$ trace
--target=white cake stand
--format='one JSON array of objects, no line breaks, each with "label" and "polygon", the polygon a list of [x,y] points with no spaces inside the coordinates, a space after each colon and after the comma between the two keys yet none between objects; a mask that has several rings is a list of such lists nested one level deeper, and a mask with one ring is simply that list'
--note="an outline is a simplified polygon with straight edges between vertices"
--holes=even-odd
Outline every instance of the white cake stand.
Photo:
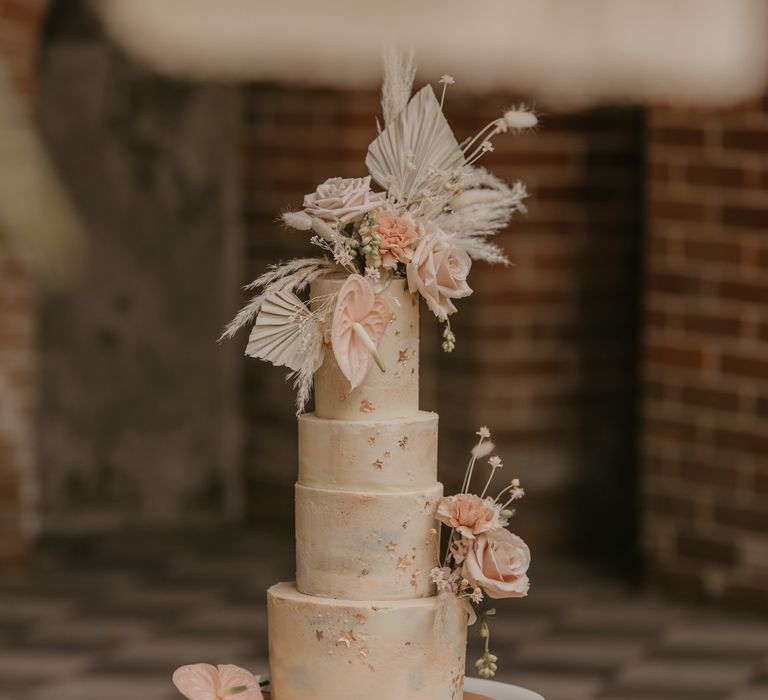
[{"label": "white cake stand", "polygon": [[542,696],[532,691],[515,686],[498,682],[476,678],[465,678],[465,691],[487,696],[495,700],[545,700]]}]

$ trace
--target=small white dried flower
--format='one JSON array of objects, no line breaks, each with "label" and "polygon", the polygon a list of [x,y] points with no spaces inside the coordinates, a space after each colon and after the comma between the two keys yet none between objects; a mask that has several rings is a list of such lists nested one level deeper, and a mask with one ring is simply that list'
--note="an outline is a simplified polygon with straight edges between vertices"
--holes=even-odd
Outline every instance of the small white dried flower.
[{"label": "small white dried flower", "polygon": [[439,81],[439,83],[447,85],[451,85],[455,84],[455,80],[453,76],[446,74],[444,75],[443,75]]},{"label": "small white dried flower", "polygon": [[381,276],[380,270],[378,268],[370,267],[365,267],[365,277],[373,282],[377,282],[380,280]]},{"label": "small white dried flower", "polygon": [[533,128],[538,124],[538,119],[532,111],[526,109],[522,106],[513,108],[504,113],[503,119],[508,128],[515,130],[523,130]]},{"label": "small white dried flower", "polygon": [[470,600],[474,603],[478,603],[482,602],[483,598],[483,594],[481,588],[477,586],[473,590],[470,596]]},{"label": "small white dried flower", "polygon": [[496,448],[493,442],[488,441],[481,444],[475,445],[472,449],[472,456],[476,459],[480,459],[490,454]]},{"label": "small white dried flower", "polygon": [[481,143],[481,148],[483,152],[493,152],[494,148],[490,140],[486,140]]},{"label": "small white dried flower", "polygon": [[491,434],[487,426],[481,426],[477,432],[475,434],[482,438],[485,439],[489,439]]},{"label": "small white dried flower", "polygon": [[304,212],[297,212],[289,211],[283,213],[281,218],[284,224],[296,230],[307,231],[312,228],[312,217]]},{"label": "small white dried flower", "polygon": [[498,455],[494,455],[489,458],[488,462],[492,468],[497,469],[495,468],[500,468],[504,465],[501,459]]},{"label": "small white dried flower", "polygon": [[435,567],[430,572],[430,578],[439,592],[451,590],[451,582],[450,577],[451,573],[449,567]]}]

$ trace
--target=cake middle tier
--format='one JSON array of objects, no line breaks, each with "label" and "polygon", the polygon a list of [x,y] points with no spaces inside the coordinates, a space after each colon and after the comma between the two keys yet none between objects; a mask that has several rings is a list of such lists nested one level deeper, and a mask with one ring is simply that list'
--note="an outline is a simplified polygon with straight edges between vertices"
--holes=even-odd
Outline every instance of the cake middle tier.
[{"label": "cake middle tier", "polygon": [[312,414],[305,414],[299,417],[298,426],[299,483],[304,486],[349,491],[362,491],[379,493],[430,488],[437,482],[437,467],[438,417],[436,413],[420,412],[414,417],[383,420],[357,421],[324,419]]},{"label": "cake middle tier", "polygon": [[442,484],[436,483],[427,489],[390,493],[373,493],[332,490],[296,485],[296,541],[297,589],[307,595],[353,600],[396,600],[429,596],[435,591],[428,572],[437,565],[439,553],[439,536],[435,518],[436,509],[443,492]]}]

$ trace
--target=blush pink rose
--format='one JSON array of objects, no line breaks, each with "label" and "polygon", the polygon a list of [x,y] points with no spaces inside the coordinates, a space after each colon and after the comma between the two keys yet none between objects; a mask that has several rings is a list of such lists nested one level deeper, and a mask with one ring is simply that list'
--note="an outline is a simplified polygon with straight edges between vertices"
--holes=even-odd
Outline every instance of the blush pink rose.
[{"label": "blush pink rose", "polygon": [[479,535],[467,552],[463,565],[462,575],[474,585],[478,586],[492,599],[523,597],[527,595],[530,583],[526,573],[530,563],[530,551],[522,539],[505,529],[498,529]]},{"label": "blush pink rose", "polygon": [[337,221],[344,224],[380,206],[386,197],[385,193],[374,193],[370,191],[371,176],[363,178],[330,178],[320,185],[315,192],[304,197],[304,209],[307,214],[323,220],[333,222]]},{"label": "blush pink rose", "polygon": [[461,494],[442,498],[438,506],[436,516],[439,521],[454,529],[466,538],[473,539],[482,533],[501,527],[500,518],[500,507],[488,499],[484,500],[478,496],[470,494]]},{"label": "blush pink rose", "polygon": [[451,300],[467,297],[473,292],[466,281],[471,267],[471,259],[466,252],[451,245],[447,238],[438,231],[433,231],[423,236],[407,268],[407,277],[409,289],[412,293],[418,291],[424,298],[429,308],[440,320],[457,311]]},{"label": "blush pink rose", "polygon": [[410,262],[418,242],[418,234],[413,220],[409,215],[399,216],[385,210],[378,210],[372,230],[380,237],[379,252],[378,259],[370,261],[379,264],[384,268],[395,269],[398,262],[406,263]]}]

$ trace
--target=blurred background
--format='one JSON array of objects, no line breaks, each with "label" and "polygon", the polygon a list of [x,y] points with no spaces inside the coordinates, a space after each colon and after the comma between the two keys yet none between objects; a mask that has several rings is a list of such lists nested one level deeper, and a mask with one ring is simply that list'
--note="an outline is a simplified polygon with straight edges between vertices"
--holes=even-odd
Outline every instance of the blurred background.
[{"label": "blurred background", "polygon": [[[320,25],[307,26],[298,2],[277,46],[270,13],[251,26],[246,12],[280,13],[274,3],[163,3],[163,11],[144,1],[0,0],[0,700],[174,698],[168,679],[175,665],[200,661],[240,663],[256,671],[266,669],[264,589],[293,575],[291,532],[297,444],[292,392],[279,369],[244,357],[245,337],[219,346],[218,333],[246,298],[239,289],[271,264],[309,251],[306,237],[280,229],[275,218],[330,176],[360,176],[378,112],[378,42],[361,59],[320,44],[286,63],[306,31],[324,37],[338,10],[329,5]],[[499,237],[514,266],[503,270],[478,264],[472,275],[473,294],[454,318],[458,349],[445,356],[434,317],[422,312],[422,408],[440,413],[440,474],[449,493],[459,485],[477,426],[490,426],[509,477],[518,476],[528,491],[512,527],[534,550],[531,598],[498,606],[499,677],[558,698],[756,700],[768,697],[768,17],[761,2],[549,2],[533,13],[530,2],[477,4],[474,11],[487,32],[460,49],[427,40],[417,83],[455,74],[445,113],[460,140],[520,100],[535,106],[541,122],[536,132],[499,139],[483,164],[505,180],[527,183],[529,211]],[[515,6],[522,17],[508,38],[492,30]]]}]

